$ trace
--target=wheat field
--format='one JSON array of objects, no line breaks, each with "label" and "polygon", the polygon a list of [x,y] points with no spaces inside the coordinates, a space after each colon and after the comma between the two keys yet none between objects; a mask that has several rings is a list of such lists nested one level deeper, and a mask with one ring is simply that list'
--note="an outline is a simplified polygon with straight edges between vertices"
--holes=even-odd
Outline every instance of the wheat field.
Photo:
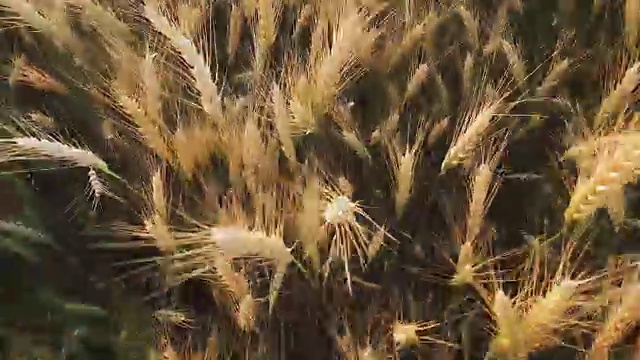
[{"label": "wheat field", "polygon": [[[640,194],[636,185],[640,171],[640,79],[640,0],[0,0],[0,188],[0,234],[9,247],[18,238],[58,243],[42,255],[55,256],[32,287],[51,286],[60,277],[95,301],[122,310],[107,316],[118,329],[134,322],[137,330],[97,333],[116,350],[104,359],[465,359],[523,360],[528,359],[640,359],[640,267]],[[42,328],[0,314],[3,357],[9,359],[74,359],[70,345],[51,345]],[[40,229],[18,221],[14,204],[26,201],[5,179],[27,182],[39,203],[34,210],[45,223]],[[7,309],[19,308],[19,297],[0,286]],[[25,281],[5,264],[9,284]],[[36,316],[46,324],[54,310]]]}]

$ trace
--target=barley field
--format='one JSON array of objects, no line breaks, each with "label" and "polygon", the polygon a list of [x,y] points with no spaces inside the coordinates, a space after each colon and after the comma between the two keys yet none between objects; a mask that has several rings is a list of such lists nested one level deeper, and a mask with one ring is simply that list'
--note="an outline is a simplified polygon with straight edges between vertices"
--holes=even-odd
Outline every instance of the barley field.
[{"label": "barley field", "polygon": [[279,359],[592,360],[640,360],[640,203],[640,29],[640,0],[0,0],[0,359],[148,360]]}]

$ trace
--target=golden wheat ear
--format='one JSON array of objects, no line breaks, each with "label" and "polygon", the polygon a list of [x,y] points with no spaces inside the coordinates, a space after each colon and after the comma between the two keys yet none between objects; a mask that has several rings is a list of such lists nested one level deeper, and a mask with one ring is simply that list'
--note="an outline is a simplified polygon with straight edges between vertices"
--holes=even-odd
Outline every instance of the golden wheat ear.
[{"label": "golden wheat ear", "polygon": [[598,208],[605,207],[613,199],[612,195],[626,185],[635,182],[637,178],[637,171],[640,166],[640,159],[638,155],[640,147],[640,137],[633,132],[620,133],[620,138],[615,142],[601,149],[596,157],[592,173],[588,176],[580,177],[573,192],[568,206],[565,211],[565,222],[570,223],[585,220],[591,217]]},{"label": "golden wheat ear", "polygon": [[[89,150],[76,146],[70,145],[62,141],[49,136],[40,138],[27,136],[19,136],[8,138],[0,139],[0,162],[29,161],[49,161],[58,163],[60,168],[69,167],[79,167],[98,170],[115,178],[122,180],[119,176],[110,169],[106,162],[97,155]],[[38,170],[36,167],[32,170]]]},{"label": "golden wheat ear", "polygon": [[453,140],[442,162],[441,169],[441,174],[460,165],[473,156],[476,150],[487,136],[487,132],[493,123],[497,116],[499,111],[504,108],[503,98],[495,98],[484,101],[466,114],[457,127]]},{"label": "golden wheat ear", "polygon": [[206,53],[197,47],[192,40],[188,38],[178,25],[171,22],[168,18],[163,15],[162,11],[156,1],[147,1],[144,7],[144,16],[153,24],[154,28],[168,39],[173,47],[177,50],[182,58],[190,67],[190,71],[193,78],[193,83],[199,94],[199,104],[205,112],[215,124],[222,126],[221,122],[224,118],[223,108],[219,89],[211,72]]},{"label": "golden wheat ear", "polygon": [[430,123],[424,119],[417,123],[415,131],[416,136],[412,145],[407,144],[402,146],[398,134],[385,133],[384,143],[387,150],[388,165],[391,171],[393,182],[393,186],[396,217],[401,218],[412,193],[414,186],[414,178],[418,163],[421,157],[421,152],[424,147],[424,143],[429,133]]},{"label": "golden wheat ear", "polygon": [[588,353],[585,359],[592,360],[596,360],[607,359],[609,351],[617,344],[622,341],[627,334],[636,326],[640,320],[640,304],[637,300],[640,295],[640,283],[637,282],[623,285],[621,298],[610,305],[607,310],[606,319],[599,329]]}]

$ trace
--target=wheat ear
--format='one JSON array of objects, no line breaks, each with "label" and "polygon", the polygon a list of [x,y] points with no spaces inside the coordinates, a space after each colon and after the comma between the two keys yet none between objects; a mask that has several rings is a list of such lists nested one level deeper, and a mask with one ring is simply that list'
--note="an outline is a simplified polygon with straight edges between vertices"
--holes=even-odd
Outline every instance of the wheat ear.
[{"label": "wheat ear", "polygon": [[421,120],[416,129],[416,137],[412,145],[401,146],[397,137],[393,139],[388,139],[385,143],[387,144],[388,154],[394,186],[394,195],[396,216],[399,218],[403,215],[406,205],[411,195],[413,187],[414,176],[423,146],[426,138],[429,133],[428,128],[428,122],[425,120]]},{"label": "wheat ear", "polygon": [[521,326],[521,319],[519,314],[513,303],[513,300],[501,290],[497,290],[493,297],[491,305],[491,309],[495,326],[495,334],[490,344],[489,353],[504,359],[517,360],[523,360],[527,358],[527,352],[525,348],[523,336],[520,330]]},{"label": "wheat ear", "polygon": [[459,129],[458,133],[445,156],[441,166],[441,172],[445,172],[461,164],[472,155],[475,150],[480,144],[492,122],[492,120],[502,105],[502,100],[495,100],[484,104],[472,115],[463,120],[463,123]]},{"label": "wheat ear", "polygon": [[624,15],[625,17],[625,38],[627,46],[631,53],[635,53],[638,54],[640,43],[640,0],[626,0],[625,3]]},{"label": "wheat ear", "polygon": [[565,220],[569,222],[587,218],[593,214],[595,210],[606,205],[610,194],[625,185],[634,182],[637,177],[637,172],[640,167],[640,137],[633,133],[627,133],[617,143],[602,150],[597,157],[594,170],[589,178],[580,178],[575,188],[565,213]]},{"label": "wheat ear", "polygon": [[608,350],[621,340],[637,323],[640,319],[640,303],[638,300],[640,297],[640,284],[634,283],[629,285],[623,285],[623,290],[619,303],[609,309],[606,320],[596,335],[591,348],[587,355],[587,360],[608,360]]},{"label": "wheat ear", "polygon": [[612,116],[614,116],[621,111],[629,104],[631,96],[634,90],[640,83],[640,62],[636,62],[626,70],[623,77],[610,94],[602,101],[599,112],[596,118],[595,123],[596,126],[604,126]]},{"label": "wheat ear", "polygon": [[77,147],[74,147],[52,139],[40,139],[33,137],[15,137],[13,138],[0,139],[0,162],[19,161],[33,161],[44,160],[57,161],[63,163],[69,167],[81,167],[97,169],[118,178],[120,178],[110,170],[106,162],[91,151]]},{"label": "wheat ear", "polygon": [[186,37],[182,32],[165,17],[162,15],[157,6],[150,1],[144,5],[144,13],[146,17],[160,33],[170,40],[172,45],[177,49],[184,60],[191,68],[191,73],[195,82],[195,86],[200,93],[200,103],[205,112],[215,121],[221,121],[223,118],[223,112],[218,88],[214,81],[208,62],[205,57],[191,40]]},{"label": "wheat ear", "polygon": [[569,59],[562,59],[564,60],[554,63],[553,65],[541,84],[536,90],[536,95],[545,97],[546,96],[550,96],[555,88],[557,87],[563,78],[569,70],[571,63]]}]

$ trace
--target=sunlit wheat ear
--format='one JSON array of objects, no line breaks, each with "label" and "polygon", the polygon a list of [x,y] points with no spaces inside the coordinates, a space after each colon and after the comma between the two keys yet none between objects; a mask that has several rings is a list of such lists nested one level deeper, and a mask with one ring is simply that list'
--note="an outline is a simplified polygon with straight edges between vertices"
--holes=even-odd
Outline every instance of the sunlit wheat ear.
[{"label": "sunlit wheat ear", "polygon": [[357,156],[366,161],[371,162],[372,158],[358,130],[357,125],[350,111],[351,104],[340,103],[335,105],[334,115],[334,119],[339,128],[338,133],[344,142]]},{"label": "sunlit wheat ear", "polygon": [[210,125],[204,124],[181,124],[178,128],[172,138],[177,162],[180,169],[187,178],[192,178],[197,171],[206,167],[210,164],[211,156],[219,149],[223,139],[219,135]]},{"label": "sunlit wheat ear", "polygon": [[310,63],[304,68],[299,68],[299,64],[294,64],[291,73],[287,75],[287,79],[291,93],[289,105],[292,116],[291,122],[293,135],[302,135],[316,132],[320,118],[331,112],[337,96],[348,86],[360,78],[364,72],[363,63],[370,60],[374,49],[374,44],[380,33],[378,29],[370,29],[368,23],[375,14],[364,15],[355,5],[347,4],[340,8],[338,20],[330,23],[331,27],[317,26],[312,37]]},{"label": "sunlit wheat ear", "polygon": [[544,97],[552,95],[554,90],[555,90],[570,70],[571,61],[568,59],[563,59],[562,61],[554,62],[541,84],[537,87],[536,91],[536,95]]},{"label": "sunlit wheat ear", "polygon": [[272,119],[276,129],[278,137],[282,145],[282,150],[289,161],[293,162],[297,162],[296,150],[291,129],[291,115],[289,111],[286,98],[279,85],[274,83],[271,90],[271,97],[273,112],[273,119]]},{"label": "sunlit wheat ear", "polygon": [[262,231],[250,230],[234,226],[215,226],[210,229],[210,242],[218,246],[225,257],[231,259],[235,259],[253,256],[257,256],[274,261],[279,264],[288,264],[293,260],[289,250],[284,244],[283,240],[277,236],[270,235]]},{"label": "sunlit wheat ear", "polygon": [[516,82],[519,86],[524,86],[526,82],[528,72],[524,61],[518,45],[509,40],[503,39],[501,42],[501,47],[502,51],[506,57],[509,64],[509,69]]},{"label": "sunlit wheat ear", "polygon": [[255,326],[256,319],[257,315],[257,304],[256,300],[250,295],[252,294],[248,294],[240,300],[235,314],[237,323],[240,328],[244,331],[248,331],[252,330]]},{"label": "sunlit wheat ear", "polygon": [[598,331],[587,355],[586,359],[591,360],[607,360],[609,357],[609,352],[611,348],[623,340],[626,335],[635,328],[640,320],[640,302],[636,300],[640,297],[640,282],[623,283],[621,297],[608,307],[606,319]]},{"label": "sunlit wheat ear", "polygon": [[640,62],[636,62],[627,69],[620,81],[606,98],[602,101],[599,112],[595,120],[594,124],[596,127],[607,126],[616,115],[629,105],[633,91],[640,83]]},{"label": "sunlit wheat ear", "polygon": [[567,222],[587,219],[599,208],[606,206],[611,193],[628,184],[635,182],[640,168],[640,137],[636,134],[631,132],[624,134],[614,145],[601,150],[596,159],[593,171],[588,178],[580,178],[574,190],[564,215]]},{"label": "sunlit wheat ear", "polygon": [[86,59],[82,56],[84,47],[81,41],[75,36],[66,20],[66,15],[63,9],[58,6],[50,6],[51,2],[18,1],[10,0],[0,0],[0,10],[7,11],[10,15],[3,15],[2,19],[5,24],[14,27],[24,27],[44,34],[50,38],[58,48],[72,50],[78,58],[73,60],[79,63],[87,65]]},{"label": "sunlit wheat ear", "polygon": [[428,122],[422,119],[418,124],[415,130],[416,136],[411,146],[407,144],[403,146],[400,143],[399,134],[392,138],[385,139],[385,144],[387,149],[388,165],[390,167],[393,183],[396,217],[401,218],[412,192],[415,174],[418,162],[421,156],[421,151],[424,146],[424,141],[429,133],[428,128]]},{"label": "sunlit wheat ear", "polygon": [[464,242],[460,248],[459,254],[455,266],[455,273],[450,282],[454,285],[473,284],[476,276],[476,270],[477,256],[475,252],[474,245],[472,242]]},{"label": "sunlit wheat ear", "polygon": [[122,42],[129,42],[133,40],[133,34],[132,30],[126,23],[122,22],[108,5],[104,4],[96,3],[90,0],[68,0],[67,2],[78,7],[81,12],[81,20],[100,33],[101,37],[109,44],[119,44]]},{"label": "sunlit wheat ear", "polygon": [[314,271],[320,270],[321,266],[321,259],[320,250],[326,248],[328,239],[323,230],[323,220],[321,216],[324,204],[320,179],[316,175],[308,174],[302,179],[300,199],[295,218],[296,233],[297,237],[301,243],[306,256],[310,261]]},{"label": "sunlit wheat ear", "polygon": [[385,244],[385,240],[387,232],[385,227],[383,226],[374,233],[371,237],[367,251],[367,259],[371,260],[375,258],[377,254],[381,251]]},{"label": "sunlit wheat ear", "polygon": [[0,162],[25,161],[51,161],[63,164],[63,167],[81,167],[98,170],[115,177],[119,179],[118,175],[111,171],[106,162],[91,151],[78,147],[71,146],[53,138],[40,139],[35,137],[15,137],[0,139]]},{"label": "sunlit wheat ear", "polygon": [[457,126],[453,141],[446,154],[441,166],[441,172],[443,173],[461,164],[466,160],[471,157],[486,136],[487,132],[498,112],[503,106],[502,99],[493,99],[495,100],[486,101],[465,115],[460,124]]},{"label": "sunlit wheat ear", "polygon": [[455,12],[463,23],[466,30],[469,44],[471,45],[473,49],[479,49],[481,45],[480,38],[481,25],[478,20],[477,15],[470,11],[463,5],[459,5],[454,8]]},{"label": "sunlit wheat ear", "polygon": [[151,177],[150,196],[149,195],[150,205],[153,213],[157,214],[158,217],[165,220],[165,221],[169,219],[168,203],[169,199],[165,191],[165,180],[166,174],[163,169],[160,167],[156,169]]},{"label": "sunlit wheat ear", "polygon": [[430,68],[428,64],[424,63],[418,66],[413,73],[408,82],[406,88],[403,101],[406,103],[416,97],[419,93],[422,87],[427,81],[429,76],[429,72]]},{"label": "sunlit wheat ear", "polygon": [[626,43],[630,53],[638,54],[639,49],[640,45],[640,0],[626,0],[625,3],[624,13],[625,21],[625,37]]},{"label": "sunlit wheat ear", "polygon": [[398,127],[400,118],[399,112],[393,112],[390,116],[381,123],[372,133],[370,137],[370,144],[376,144],[380,142],[386,138],[388,139],[393,138],[394,134],[398,131]]},{"label": "sunlit wheat ear", "polygon": [[437,26],[439,21],[439,17],[435,11],[430,11],[422,20],[411,27],[402,31],[402,38],[398,46],[393,46],[388,48],[388,69],[391,70],[397,68],[408,55],[415,49],[417,44],[421,42],[432,33]]},{"label": "sunlit wheat ear", "polygon": [[163,324],[168,325],[176,325],[180,327],[187,328],[191,328],[193,325],[193,320],[187,317],[187,316],[184,312],[170,309],[162,309],[155,311],[153,315],[155,319]]},{"label": "sunlit wheat ear", "polygon": [[513,300],[501,290],[497,290],[493,297],[492,302],[490,306],[493,320],[495,324],[494,336],[489,345],[489,353],[500,358],[512,360],[523,360],[527,358],[527,351],[525,347],[522,331],[520,331],[521,325],[521,320],[518,312],[514,305]]},{"label": "sunlit wheat ear", "polygon": [[[168,161],[174,158],[171,146],[171,138],[168,129],[160,117],[149,112],[148,111],[145,104],[140,102],[135,96],[130,96],[120,87],[127,87],[115,81],[111,85],[111,93],[110,97],[105,99],[108,103],[116,108],[124,118],[131,120],[124,125],[130,136],[140,143],[152,150],[162,158]],[[147,91],[144,101],[147,101],[146,97],[152,96]]]},{"label": "sunlit wheat ear", "polygon": [[115,199],[122,202],[122,199],[110,191],[109,187],[107,185],[101,177],[95,170],[91,168],[88,172],[88,181],[87,185],[85,189],[85,195],[91,199],[92,207],[95,212],[102,198],[106,197]]},{"label": "sunlit wheat ear", "polygon": [[13,27],[24,26],[29,26],[39,31],[51,31],[52,24],[39,12],[37,8],[28,1],[22,1],[18,2],[10,0],[2,0],[0,3],[0,9],[15,13],[16,15],[3,17],[3,23],[9,25],[10,23]]},{"label": "sunlit wheat ear", "polygon": [[30,64],[27,60],[25,56],[20,56],[13,60],[13,69],[9,78],[9,84],[13,87],[18,84],[19,84],[43,91],[62,95],[66,95],[69,91],[66,86],[44,71]]},{"label": "sunlit wheat ear", "polygon": [[494,173],[506,144],[506,136],[504,140],[499,140],[489,145],[487,150],[479,164],[473,171],[471,175],[471,182],[469,188],[469,204],[468,209],[465,242],[474,242],[481,230],[484,218],[497,192],[500,182],[499,177],[494,176]]},{"label": "sunlit wheat ear", "polygon": [[181,31],[177,25],[171,23],[161,12],[157,4],[152,1],[148,1],[144,6],[144,15],[162,35],[169,39],[171,43],[178,51],[183,59],[190,67],[191,74],[194,80],[195,87],[199,92],[200,105],[214,123],[220,123],[224,117],[219,91],[211,72],[208,59],[204,53],[188,38]]},{"label": "sunlit wheat ear", "polygon": [[140,64],[140,73],[144,90],[144,95],[141,102],[147,115],[152,118],[159,127],[165,126],[163,119],[163,111],[162,107],[163,101],[163,95],[164,91],[159,69],[156,64],[156,54],[150,52],[150,50],[146,50],[145,55]]},{"label": "sunlit wheat ear", "polygon": [[[219,214],[218,224],[212,225],[198,224],[198,229],[183,234],[180,241],[185,245],[197,246],[205,259],[220,256],[230,261],[238,259],[254,259],[273,266],[274,275],[270,283],[269,304],[271,312],[274,306],[288,266],[294,261],[291,251],[285,244],[283,237],[283,215],[284,207],[283,203],[287,201],[285,195],[266,192],[261,194],[253,194],[253,208],[250,212],[246,210],[240,200],[231,194]],[[214,249],[209,250],[212,245]]]},{"label": "sunlit wheat ear", "polygon": [[249,282],[244,273],[236,271],[233,267],[231,260],[223,256],[223,254],[217,249],[211,249],[211,253],[210,256],[214,258],[211,261],[215,269],[216,274],[218,278],[218,282],[213,283],[217,291],[219,287],[226,292],[231,298],[234,311],[240,300],[250,295]]},{"label": "sunlit wheat ear", "polygon": [[574,162],[579,172],[579,176],[584,177],[590,177],[595,167],[598,156],[612,147],[616,147],[625,137],[624,132],[610,132],[600,135],[588,129],[583,138],[576,140],[574,136],[571,140],[572,144],[564,153],[564,158]]},{"label": "sunlit wheat ear", "polygon": [[436,342],[436,340],[425,334],[425,332],[439,325],[437,322],[417,321],[419,322],[406,322],[396,321],[392,326],[392,336],[397,349],[404,349],[430,342]]},{"label": "sunlit wheat ear", "polygon": [[[522,325],[525,348],[529,353],[546,349],[562,344],[564,335],[568,329],[578,329],[585,326],[585,319],[594,315],[590,313],[596,308],[592,306],[593,298],[587,294],[597,286],[601,276],[576,271],[580,263],[580,258],[585,249],[584,245],[579,245],[576,239],[572,239],[563,246],[561,256],[554,272],[544,268],[547,264],[542,263],[534,268],[538,275],[532,276],[526,281],[519,298],[523,306]],[[542,281],[538,280],[541,275],[543,277]]]},{"label": "sunlit wheat ear", "polygon": [[427,137],[425,142],[427,147],[429,148],[433,147],[436,142],[441,139],[446,130],[447,130],[450,123],[450,118],[447,117],[439,120],[432,126],[430,131]]},{"label": "sunlit wheat ear", "polygon": [[258,0],[256,10],[254,16],[254,37],[255,41],[254,50],[254,61],[255,65],[254,70],[257,73],[262,73],[265,69],[268,59],[269,53],[274,43],[278,34],[278,27],[282,16],[283,4],[281,0]]},{"label": "sunlit wheat ear", "polygon": [[237,53],[239,49],[243,32],[243,27],[245,19],[243,12],[243,6],[241,2],[237,3],[232,3],[227,28],[227,50],[228,63],[231,64],[235,61]]},{"label": "sunlit wheat ear", "polygon": [[605,202],[606,209],[612,222],[614,226],[618,229],[622,226],[626,217],[626,198],[625,187],[621,186],[622,187],[612,188]]}]

